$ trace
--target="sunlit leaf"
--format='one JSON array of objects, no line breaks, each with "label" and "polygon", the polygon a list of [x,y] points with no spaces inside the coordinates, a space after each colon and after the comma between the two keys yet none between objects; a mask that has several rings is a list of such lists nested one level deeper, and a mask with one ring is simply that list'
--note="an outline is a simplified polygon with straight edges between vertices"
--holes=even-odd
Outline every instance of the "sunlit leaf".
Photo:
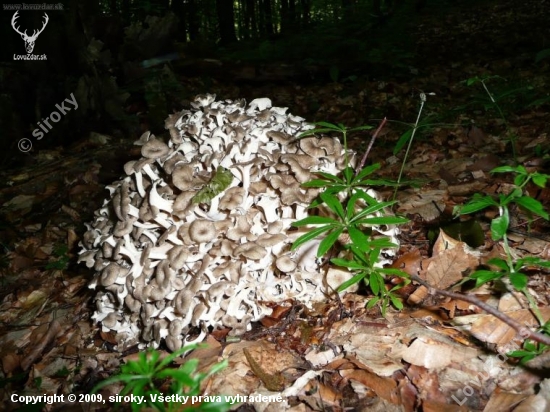
[{"label": "sunlit leaf", "polygon": [[329,217],[319,216],[309,216],[305,218],[292,223],[291,226],[298,227],[306,225],[330,224],[338,224],[339,222],[333,218]]},{"label": "sunlit leaf", "polygon": [[544,209],[542,204],[538,201],[528,196],[521,196],[513,201],[523,208],[531,212],[548,220],[549,219],[549,215]]},{"label": "sunlit leaf", "polygon": [[503,208],[503,213],[500,217],[494,218],[491,222],[491,236],[494,241],[499,240],[504,237],[508,229],[509,225],[509,213],[507,208]]},{"label": "sunlit leaf", "polygon": [[362,209],[360,212],[355,215],[351,221],[359,220],[365,216],[367,216],[375,213],[393,204],[395,202],[380,202],[367,207]]},{"label": "sunlit leaf", "polygon": [[316,122],[315,125],[330,129],[331,130],[341,132],[346,130],[346,128],[342,125],[340,124],[338,125],[327,122],[321,121],[320,122]]},{"label": "sunlit leaf", "polygon": [[360,230],[353,226],[349,226],[351,227],[348,227],[348,232],[350,236],[351,241],[356,245],[367,245],[369,242],[369,238]]},{"label": "sunlit leaf", "polygon": [[512,285],[518,290],[524,290],[527,285],[528,281],[528,279],[526,275],[522,273],[518,272],[515,272],[510,274],[509,278]]},{"label": "sunlit leaf", "polygon": [[369,130],[373,129],[375,127],[368,125],[363,125],[365,126],[361,126],[348,129],[348,132],[360,131]]},{"label": "sunlit leaf", "polygon": [[380,163],[376,163],[365,167],[355,176],[354,181],[359,181],[366,177],[368,175],[379,169],[381,167]]},{"label": "sunlit leaf", "polygon": [[476,288],[490,281],[501,278],[503,275],[502,273],[486,270],[480,270],[476,271],[470,275],[470,279],[472,279],[476,280]]},{"label": "sunlit leaf", "polygon": [[331,181],[339,183],[344,184],[344,180],[343,180],[337,176],[334,175],[329,173],[319,171],[314,173],[316,175],[318,175],[324,178],[328,181]]},{"label": "sunlit leaf", "polygon": [[405,218],[394,216],[383,216],[381,217],[377,217],[367,218],[357,221],[353,221],[354,225],[355,224],[384,225],[402,224],[410,221]]},{"label": "sunlit leaf", "polygon": [[547,175],[544,175],[536,173],[533,175],[532,176],[532,181],[538,186],[545,189],[546,183],[548,179]]},{"label": "sunlit leaf", "polygon": [[366,306],[367,309],[371,309],[380,301],[380,297],[376,296],[370,299],[369,300]]},{"label": "sunlit leaf", "polygon": [[490,173],[501,173],[518,172],[518,170],[516,167],[508,166],[500,166],[491,170]]},{"label": "sunlit leaf", "polygon": [[344,228],[342,227],[336,229],[328,234],[327,235],[320,243],[318,247],[317,256],[317,257],[321,257],[325,255],[335,243],[342,232],[343,232]]},{"label": "sunlit leaf", "polygon": [[348,260],[340,258],[333,258],[330,262],[338,266],[345,267],[352,270],[362,270],[366,267],[359,262],[352,260]]},{"label": "sunlit leaf", "polygon": [[390,299],[395,308],[399,310],[402,310],[404,306],[403,303],[403,301],[398,297],[392,294],[391,296],[390,294]]},{"label": "sunlit leaf", "polygon": [[337,292],[341,292],[345,290],[351,286],[359,282],[363,279],[364,279],[365,275],[364,273],[359,273],[348,280],[344,282],[337,288]]},{"label": "sunlit leaf", "polygon": [[334,228],[336,226],[332,225],[328,225],[313,229],[309,231],[295,240],[291,246],[291,250],[294,250],[303,244],[319,236],[323,233],[328,231]]},{"label": "sunlit leaf", "polygon": [[508,271],[511,269],[508,267],[508,263],[504,260],[499,258],[492,258],[494,259],[490,259],[487,263],[490,265],[493,265],[498,267],[499,268],[503,271]]},{"label": "sunlit leaf", "polygon": [[343,220],[345,219],[345,213],[342,205],[340,200],[335,196],[333,194],[325,192],[321,193],[320,196],[321,198],[328,207],[338,216]]},{"label": "sunlit leaf", "polygon": [[398,154],[408,142],[411,139],[414,128],[411,128],[401,135],[394,147],[393,154],[394,156]]},{"label": "sunlit leaf", "polygon": [[495,200],[488,196],[475,196],[472,200],[463,206],[459,208],[459,213],[463,215],[464,214],[470,214],[484,209],[491,206],[498,206],[498,204]]}]

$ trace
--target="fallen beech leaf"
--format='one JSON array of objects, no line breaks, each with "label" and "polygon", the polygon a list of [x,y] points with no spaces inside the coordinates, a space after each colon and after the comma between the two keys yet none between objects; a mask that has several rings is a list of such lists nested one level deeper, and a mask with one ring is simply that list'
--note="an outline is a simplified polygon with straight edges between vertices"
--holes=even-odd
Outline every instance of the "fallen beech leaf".
[{"label": "fallen beech leaf", "polygon": [[21,357],[14,352],[12,352],[5,354],[2,358],[2,368],[5,375],[11,375],[13,371],[20,367]]},{"label": "fallen beech leaf", "polygon": [[466,405],[462,405],[445,403],[429,400],[425,400],[422,404],[422,408],[423,412],[439,412],[443,411],[448,412],[468,412],[469,410]]},{"label": "fallen beech leaf", "polygon": [[412,213],[420,215],[424,221],[431,221],[439,217],[441,213],[440,211],[445,209],[446,190],[429,190],[409,189],[404,191],[400,191],[398,196],[399,204],[397,211],[400,213]]},{"label": "fallen beech leaf", "polygon": [[39,339],[33,339],[34,331],[31,337],[30,342],[35,344],[27,354],[21,363],[21,368],[26,371],[38,358],[42,353],[45,347],[51,343],[61,331],[61,327],[58,321],[54,319],[49,325],[42,325],[46,331]]},{"label": "fallen beech leaf", "polygon": [[340,373],[345,378],[357,381],[374,391],[380,397],[395,404],[399,403],[399,398],[396,381],[392,378],[387,378],[381,377],[369,371],[355,369],[353,370],[341,370]]},{"label": "fallen beech leaf", "polygon": [[[480,315],[472,325],[470,331],[475,337],[483,342],[494,343],[498,345],[504,345],[508,343],[517,335],[517,331],[498,319],[490,315]],[[530,310],[524,309],[511,312],[504,312],[511,318],[528,327],[537,327],[538,323]],[[546,322],[550,317],[550,308],[538,308]]]},{"label": "fallen beech leaf", "polygon": [[486,144],[487,138],[484,132],[478,127],[474,125],[471,125],[468,130],[467,135],[467,136],[469,140],[474,146],[479,147],[480,147]]},{"label": "fallen beech leaf", "polygon": [[428,289],[424,286],[420,286],[407,298],[407,303],[411,305],[418,305],[424,301],[429,295],[429,293]]},{"label": "fallen beech leaf", "polygon": [[[32,208],[33,202],[36,197],[35,195],[17,195],[7,202],[1,205],[12,210],[28,209]],[[27,212],[23,212],[24,215]]]},{"label": "fallen beech leaf", "polygon": [[420,336],[412,342],[412,343],[402,354],[404,360],[414,365],[421,366],[428,368],[439,368],[447,366],[453,362],[460,363],[476,355],[476,350],[467,348],[453,342],[446,342],[442,339],[437,341],[426,336]]},{"label": "fallen beech leaf", "polygon": [[450,237],[440,230],[440,234],[433,248],[433,257],[424,261],[423,266],[425,269],[425,273],[423,277],[432,286],[439,289],[445,289],[461,280],[467,270],[476,268],[479,264],[479,253],[472,250],[463,242],[460,242]]},{"label": "fallen beech leaf", "polygon": [[484,411],[501,411],[516,410],[515,407],[525,399],[529,396],[525,394],[519,394],[511,393],[507,392],[495,391],[492,395],[485,407]]},{"label": "fallen beech leaf", "polygon": [[490,154],[478,159],[471,165],[466,168],[470,171],[475,171],[480,170],[486,172],[488,172],[497,167],[501,163],[501,159],[497,156],[493,154]]},{"label": "fallen beech leaf", "polygon": [[390,267],[399,269],[406,273],[410,275],[417,275],[421,269],[421,261],[422,257],[418,248],[408,252],[399,257]]}]

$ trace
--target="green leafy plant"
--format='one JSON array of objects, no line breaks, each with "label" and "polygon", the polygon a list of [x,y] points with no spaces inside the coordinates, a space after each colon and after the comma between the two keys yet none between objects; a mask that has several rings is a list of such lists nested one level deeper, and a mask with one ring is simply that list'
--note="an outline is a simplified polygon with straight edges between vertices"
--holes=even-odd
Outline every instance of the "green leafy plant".
[{"label": "green leafy plant", "polygon": [[[507,357],[520,358],[520,364],[525,364],[536,357],[540,355],[550,348],[550,346],[540,342],[536,342],[530,339],[528,339],[524,342],[522,350],[517,350],[507,353]],[[550,336],[550,321],[540,328],[540,332]]]},{"label": "green leafy plant", "polygon": [[[206,373],[197,371],[199,359],[190,359],[177,369],[170,368],[169,365],[178,357],[190,351],[206,345],[192,344],[184,347],[161,359],[159,351],[151,350],[140,353],[137,361],[131,361],[121,366],[121,373],[101,382],[93,388],[92,393],[96,393],[99,389],[117,382],[124,382],[125,386],[120,393],[121,397],[130,394],[143,397],[143,403],[133,402],[131,405],[132,411],[138,411],[145,407],[149,407],[161,412],[174,410],[183,411],[200,411],[225,412],[232,406],[227,402],[207,402],[183,408],[181,402],[170,402],[166,405],[163,401],[165,397],[170,395],[189,396],[199,396],[201,383],[207,378],[227,367],[227,360],[216,364]],[[164,384],[167,379],[172,381],[168,391],[164,390],[162,394],[159,389],[161,384]]]},{"label": "green leafy plant", "polygon": [[[371,129],[370,125],[349,129],[341,124],[336,125],[322,121],[316,125],[322,127],[300,134],[300,138],[317,133],[338,132],[343,135],[345,161],[347,166],[340,176],[319,172],[317,178],[303,184],[304,187],[323,189],[319,196],[310,206],[310,209],[323,207],[330,212],[330,216],[311,215],[292,224],[296,227],[315,226],[296,239],[292,246],[293,250],[314,239],[323,236],[318,246],[317,257],[330,256],[332,251],[345,251],[344,256],[330,259],[333,264],[348,268],[353,275],[351,279],[339,286],[338,291],[342,291],[361,281],[368,286],[375,296],[368,304],[369,308],[381,301],[381,309],[384,314],[389,303],[400,309],[403,305],[395,291],[407,283],[406,274],[398,270],[380,267],[379,263],[381,250],[398,246],[385,237],[374,237],[372,225],[394,225],[408,222],[405,218],[385,214],[385,210],[392,206],[395,202],[382,202],[369,195],[365,188],[369,186],[384,184],[383,180],[368,178],[372,173],[380,168],[379,164],[371,165],[356,171],[350,166],[347,147],[348,132]],[[389,290],[384,286],[387,274],[404,278],[403,282]]]},{"label": "green leafy plant", "polygon": [[63,270],[67,268],[70,259],[68,255],[68,248],[66,244],[62,244],[54,247],[53,255],[57,257],[55,260],[48,263],[45,267],[48,270],[54,269],[57,270]]},{"label": "green leafy plant", "polygon": [[530,181],[543,189],[550,176],[536,172],[530,173],[522,166],[504,166],[493,169],[490,173],[515,173],[514,187],[508,194],[500,194],[497,199],[490,196],[477,194],[467,203],[461,207],[455,208],[455,213],[464,214],[470,214],[491,207],[496,207],[499,211],[499,216],[493,219],[490,226],[492,239],[496,241],[502,240],[505,255],[505,259],[499,258],[493,258],[487,263],[493,268],[486,270],[477,270],[462,282],[474,279],[476,288],[490,281],[498,280],[518,291],[525,295],[532,311],[541,325],[544,325],[544,320],[533,298],[527,289],[528,277],[524,272],[527,267],[538,267],[546,269],[550,269],[550,262],[537,257],[527,257],[515,259],[512,253],[507,236],[510,223],[510,207],[513,203],[526,212],[529,217],[538,216],[548,220],[549,216],[540,202],[524,194],[524,188]]}]

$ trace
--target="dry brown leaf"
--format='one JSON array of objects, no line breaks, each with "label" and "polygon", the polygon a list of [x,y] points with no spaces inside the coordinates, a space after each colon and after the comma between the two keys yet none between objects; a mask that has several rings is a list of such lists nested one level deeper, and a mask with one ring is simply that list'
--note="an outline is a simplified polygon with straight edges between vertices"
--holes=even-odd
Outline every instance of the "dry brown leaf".
[{"label": "dry brown leaf", "polygon": [[476,350],[464,347],[453,342],[446,342],[441,338],[436,340],[426,336],[419,336],[402,354],[404,360],[414,365],[421,366],[429,369],[434,368],[441,368],[449,365],[453,362],[460,363],[476,355]]},{"label": "dry brown leaf", "polygon": [[5,375],[10,376],[11,376],[12,372],[16,370],[16,369],[20,367],[21,357],[14,352],[10,352],[2,356],[1,360],[2,364],[2,368]]},{"label": "dry brown leaf", "polygon": [[[428,370],[423,367],[415,365],[411,365],[407,373],[412,382],[419,391],[419,398],[423,400],[422,404],[427,406],[431,403],[439,403],[444,404],[447,400],[441,391],[439,375],[436,371]],[[437,411],[445,410],[447,409],[440,409]]]},{"label": "dry brown leaf", "polygon": [[[517,335],[517,331],[498,319],[491,315],[478,315],[476,319],[472,324],[470,331],[472,335],[483,342],[494,343],[498,345],[504,345],[508,343]],[[536,327],[538,324],[534,316],[530,310],[524,309],[511,312],[505,312],[505,314],[523,325],[530,327]],[[539,308],[539,309],[546,322],[550,317],[550,308]]]},{"label": "dry brown leaf", "polygon": [[429,289],[424,286],[420,286],[407,298],[407,303],[411,305],[418,305],[424,301],[429,295]]},{"label": "dry brown leaf", "polygon": [[488,172],[497,167],[501,163],[501,159],[497,156],[493,154],[489,154],[476,160],[474,163],[467,167],[467,170],[472,171],[476,171],[480,170],[486,172]]},{"label": "dry brown leaf", "polygon": [[32,209],[33,202],[36,197],[35,195],[17,195],[11,199],[7,202],[6,202],[1,206],[8,208],[12,210],[23,210],[22,214],[25,214]]},{"label": "dry brown leaf", "polygon": [[422,403],[422,408],[423,412],[467,412],[470,410],[464,405],[461,406],[455,403],[446,403],[429,400],[427,400]]},{"label": "dry brown leaf", "polygon": [[455,185],[449,185],[447,189],[449,196],[467,196],[473,193],[480,192],[488,185],[484,182],[479,180],[474,180],[468,183],[463,183]]},{"label": "dry brown leaf", "polygon": [[515,410],[514,408],[525,399],[526,399],[528,395],[497,391],[495,391],[492,395],[485,407],[483,412],[502,411]]},{"label": "dry brown leaf", "polygon": [[21,368],[26,371],[42,354],[46,346],[50,344],[62,330],[58,321],[54,319],[53,321],[48,324],[44,324],[33,331],[30,339],[29,339],[32,345],[29,351],[21,363]]},{"label": "dry brown leaf", "polygon": [[[550,412],[550,401],[543,396],[539,395],[531,395],[520,404],[517,408],[513,409],[514,412],[528,412],[539,411]],[[489,412],[489,408],[485,411]]]},{"label": "dry brown leaf", "polygon": [[422,257],[419,249],[414,249],[402,255],[392,263],[391,268],[397,268],[410,275],[417,275],[421,269],[421,263]]},{"label": "dry brown leaf", "polygon": [[399,403],[399,395],[397,389],[397,384],[394,379],[381,377],[371,372],[364,370],[355,369],[351,370],[340,370],[340,374],[345,378],[357,381],[374,391],[380,397],[395,404]]},{"label": "dry brown leaf", "polygon": [[471,304],[462,300],[449,300],[451,301],[440,303],[439,305],[440,307],[449,311],[449,317],[450,319],[454,318],[456,309],[457,310],[470,310],[474,305]]},{"label": "dry brown leaf", "polygon": [[467,270],[476,268],[479,263],[479,253],[471,250],[464,242],[460,242],[450,237],[440,230],[440,234],[434,245],[433,252],[433,257],[424,261],[423,266],[425,269],[421,276],[432,286],[439,289],[446,289],[461,280]]},{"label": "dry brown leaf", "polygon": [[400,213],[408,213],[417,214],[422,217],[424,221],[431,221],[440,216],[441,212],[445,207],[446,190],[429,190],[409,189],[398,192],[399,208],[396,210]]}]

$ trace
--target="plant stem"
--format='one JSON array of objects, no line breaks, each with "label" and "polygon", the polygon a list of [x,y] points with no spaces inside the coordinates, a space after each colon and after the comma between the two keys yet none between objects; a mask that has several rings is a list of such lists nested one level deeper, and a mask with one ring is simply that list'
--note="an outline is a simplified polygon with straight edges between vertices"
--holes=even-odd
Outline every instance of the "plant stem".
[{"label": "plant stem", "polygon": [[[508,124],[507,120],[502,110],[493,96],[486,85],[484,80],[481,80],[482,86],[483,86],[491,101],[491,102],[498,112],[505,125],[507,133],[510,133],[510,128]],[[515,145],[515,141],[516,140],[511,137],[510,136],[510,141],[512,148],[512,153],[515,161],[517,161],[517,154]]]},{"label": "plant stem", "polygon": [[387,117],[384,117],[384,118],[379,126],[372,136],[369,144],[359,164],[356,168],[355,175],[359,174],[359,173],[363,168],[369,153],[379,133],[385,125],[387,121]]},{"label": "plant stem", "polygon": [[408,155],[415,135],[420,119],[423,108],[426,101],[426,95],[422,92],[420,95],[421,105],[419,110],[412,134],[408,144],[398,177],[397,184],[395,188],[392,200],[395,201],[398,188],[399,188],[402,176]]}]

